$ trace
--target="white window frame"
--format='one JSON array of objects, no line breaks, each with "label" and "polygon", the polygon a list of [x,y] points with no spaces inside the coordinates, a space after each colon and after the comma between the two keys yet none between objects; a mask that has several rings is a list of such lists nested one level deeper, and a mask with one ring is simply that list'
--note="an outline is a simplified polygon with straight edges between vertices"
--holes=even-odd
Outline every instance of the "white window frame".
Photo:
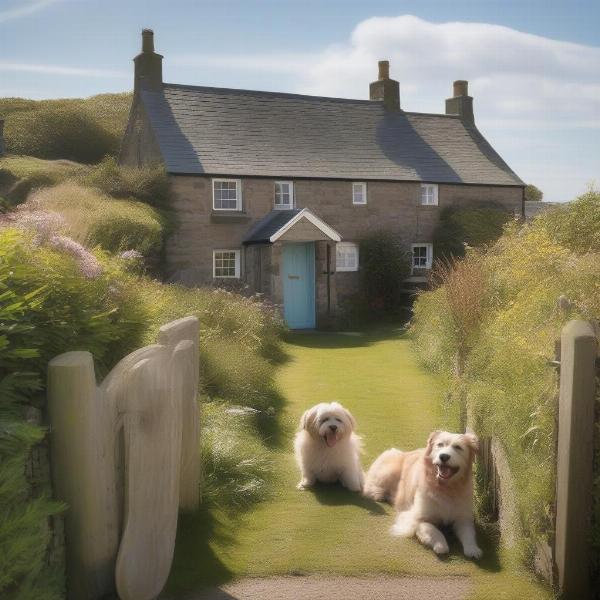
[{"label": "white window frame", "polygon": [[[242,202],[241,183],[241,179],[221,178],[212,178],[213,210],[218,211],[242,211]],[[221,183],[224,182],[234,182],[236,185],[236,208],[228,208],[216,207],[215,203],[216,199],[216,183]]]},{"label": "white window frame", "polygon": [[[419,269],[432,269],[433,253],[433,243],[412,243],[411,246],[411,260],[412,270]],[[418,247],[426,247],[426,265],[415,265],[414,249]]]},{"label": "white window frame", "polygon": [[[438,184],[421,184],[421,194],[420,201],[422,206],[438,206]],[[428,193],[431,192],[431,194]]]},{"label": "white window frame", "polygon": [[[213,279],[240,279],[240,249],[213,249]],[[235,254],[235,275],[216,275],[216,259],[217,253],[222,253],[225,252],[231,252]]]},{"label": "white window frame", "polygon": [[[367,186],[366,182],[352,182],[352,201],[353,205],[367,205]],[[356,202],[355,197],[355,188],[360,186],[362,196],[363,200],[362,202]]]},{"label": "white window frame", "polygon": [[[293,181],[275,181],[274,188],[274,208],[280,210],[288,210],[294,208],[294,186]],[[289,185],[289,204],[277,204],[277,189],[278,185]]]},{"label": "white window frame", "polygon": [[[358,271],[360,262],[359,249],[359,245],[355,243],[351,242],[338,242],[336,245],[336,272],[351,272]],[[344,249],[349,249],[351,248],[355,250],[355,254],[356,264],[353,266],[339,266],[338,263],[339,258],[338,251]]]}]

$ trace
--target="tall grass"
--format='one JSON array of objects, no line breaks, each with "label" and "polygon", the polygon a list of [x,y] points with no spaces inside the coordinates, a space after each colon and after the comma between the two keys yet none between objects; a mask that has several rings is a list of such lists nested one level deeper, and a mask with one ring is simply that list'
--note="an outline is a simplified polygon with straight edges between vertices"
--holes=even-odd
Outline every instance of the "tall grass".
[{"label": "tall grass", "polygon": [[[516,486],[518,512],[523,533],[524,560],[531,560],[536,542],[548,539],[551,533],[555,465],[554,434],[558,376],[549,364],[554,357],[554,344],[565,322],[572,318],[596,319],[600,318],[600,255],[596,237],[600,227],[600,193],[590,192],[557,211],[537,219],[530,225],[509,224],[498,242],[482,253],[469,252],[464,260],[438,268],[437,289],[421,294],[416,303],[411,330],[419,353],[429,366],[446,376],[449,395],[468,409],[478,433],[485,436],[496,436],[505,447]],[[566,313],[558,307],[558,298],[563,295],[569,299],[571,307]],[[600,521],[596,521],[595,530],[600,530]]]},{"label": "tall grass", "polygon": [[156,256],[160,251],[163,241],[163,217],[153,208],[141,202],[130,199],[126,200],[118,200],[96,190],[73,183],[63,183],[53,187],[43,188],[32,194],[26,204],[20,207],[20,212],[35,211],[48,211],[60,214],[65,222],[65,231],[70,237],[91,248],[98,246],[107,251],[115,253],[131,249],[136,250],[145,256]]},{"label": "tall grass", "polygon": [[98,162],[107,154],[116,155],[124,131],[132,94],[104,94],[85,99],[69,99],[36,101],[10,98],[0,100],[0,113],[6,117],[5,135],[8,153],[20,154],[49,159],[68,159],[84,163]]}]

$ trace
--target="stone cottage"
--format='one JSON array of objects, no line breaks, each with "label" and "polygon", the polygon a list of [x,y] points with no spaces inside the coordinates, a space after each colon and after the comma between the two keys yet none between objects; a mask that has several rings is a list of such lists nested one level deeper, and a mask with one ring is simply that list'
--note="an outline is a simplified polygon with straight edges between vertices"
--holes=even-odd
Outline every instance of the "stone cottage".
[{"label": "stone cottage", "polygon": [[121,150],[121,162],[128,165],[163,164],[171,180],[173,206],[180,225],[168,241],[166,259],[169,278],[190,285],[219,284],[237,279],[281,305],[287,322],[291,328],[311,328],[333,316],[340,302],[358,292],[360,263],[359,240],[370,231],[393,230],[412,252],[413,274],[422,276],[433,264],[432,234],[443,206],[491,203],[521,215],[524,184],[479,132],[474,122],[473,103],[466,81],[454,81],[453,97],[447,100],[445,114],[409,112],[401,109],[399,83],[390,78],[388,61],[379,62],[379,78],[370,85],[370,101],[162,83],[162,56],[154,51],[153,31],[142,31],[142,52],[135,58],[134,99]]}]

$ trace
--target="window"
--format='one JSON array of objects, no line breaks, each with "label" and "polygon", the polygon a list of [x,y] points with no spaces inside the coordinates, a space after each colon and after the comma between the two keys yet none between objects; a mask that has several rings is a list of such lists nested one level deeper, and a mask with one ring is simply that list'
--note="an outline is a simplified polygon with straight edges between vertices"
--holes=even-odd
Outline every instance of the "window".
[{"label": "window", "polygon": [[336,271],[357,271],[359,266],[359,249],[357,244],[346,242],[339,242],[336,246]]},{"label": "window", "polygon": [[362,182],[354,182],[352,185],[352,198],[353,204],[358,205],[363,205],[367,203],[367,187],[366,183]]},{"label": "window", "polygon": [[433,206],[438,205],[438,184],[421,184],[421,205],[431,205]]},{"label": "window", "polygon": [[240,250],[213,250],[213,278],[240,278]]},{"label": "window", "polygon": [[231,179],[213,179],[213,210],[232,210],[241,211],[241,180]]},{"label": "window", "polygon": [[274,205],[276,209],[290,209],[294,207],[293,188],[293,182],[287,181],[275,181],[275,201]]},{"label": "window", "polygon": [[412,244],[412,266],[413,268],[431,269],[432,263],[433,245],[428,243],[429,244]]}]

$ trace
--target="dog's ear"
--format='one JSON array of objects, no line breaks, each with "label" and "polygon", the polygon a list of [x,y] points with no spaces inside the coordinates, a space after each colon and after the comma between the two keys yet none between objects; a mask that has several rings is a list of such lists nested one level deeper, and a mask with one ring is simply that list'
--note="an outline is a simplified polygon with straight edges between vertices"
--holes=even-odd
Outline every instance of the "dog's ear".
[{"label": "dog's ear", "polygon": [[302,416],[300,422],[300,428],[309,431],[313,428],[316,415],[317,411],[317,407],[315,406],[305,411]]},{"label": "dog's ear", "polygon": [[480,445],[479,438],[473,433],[464,433],[464,439],[474,455],[476,455],[479,451]]},{"label": "dog's ear", "polygon": [[441,433],[443,433],[439,430],[434,430],[436,431],[431,432],[428,438],[427,443],[426,450],[426,454],[430,454],[433,448],[433,445],[436,437]]},{"label": "dog's ear", "polygon": [[356,428],[356,421],[354,417],[350,411],[344,408],[343,409],[347,417],[353,432]]}]

